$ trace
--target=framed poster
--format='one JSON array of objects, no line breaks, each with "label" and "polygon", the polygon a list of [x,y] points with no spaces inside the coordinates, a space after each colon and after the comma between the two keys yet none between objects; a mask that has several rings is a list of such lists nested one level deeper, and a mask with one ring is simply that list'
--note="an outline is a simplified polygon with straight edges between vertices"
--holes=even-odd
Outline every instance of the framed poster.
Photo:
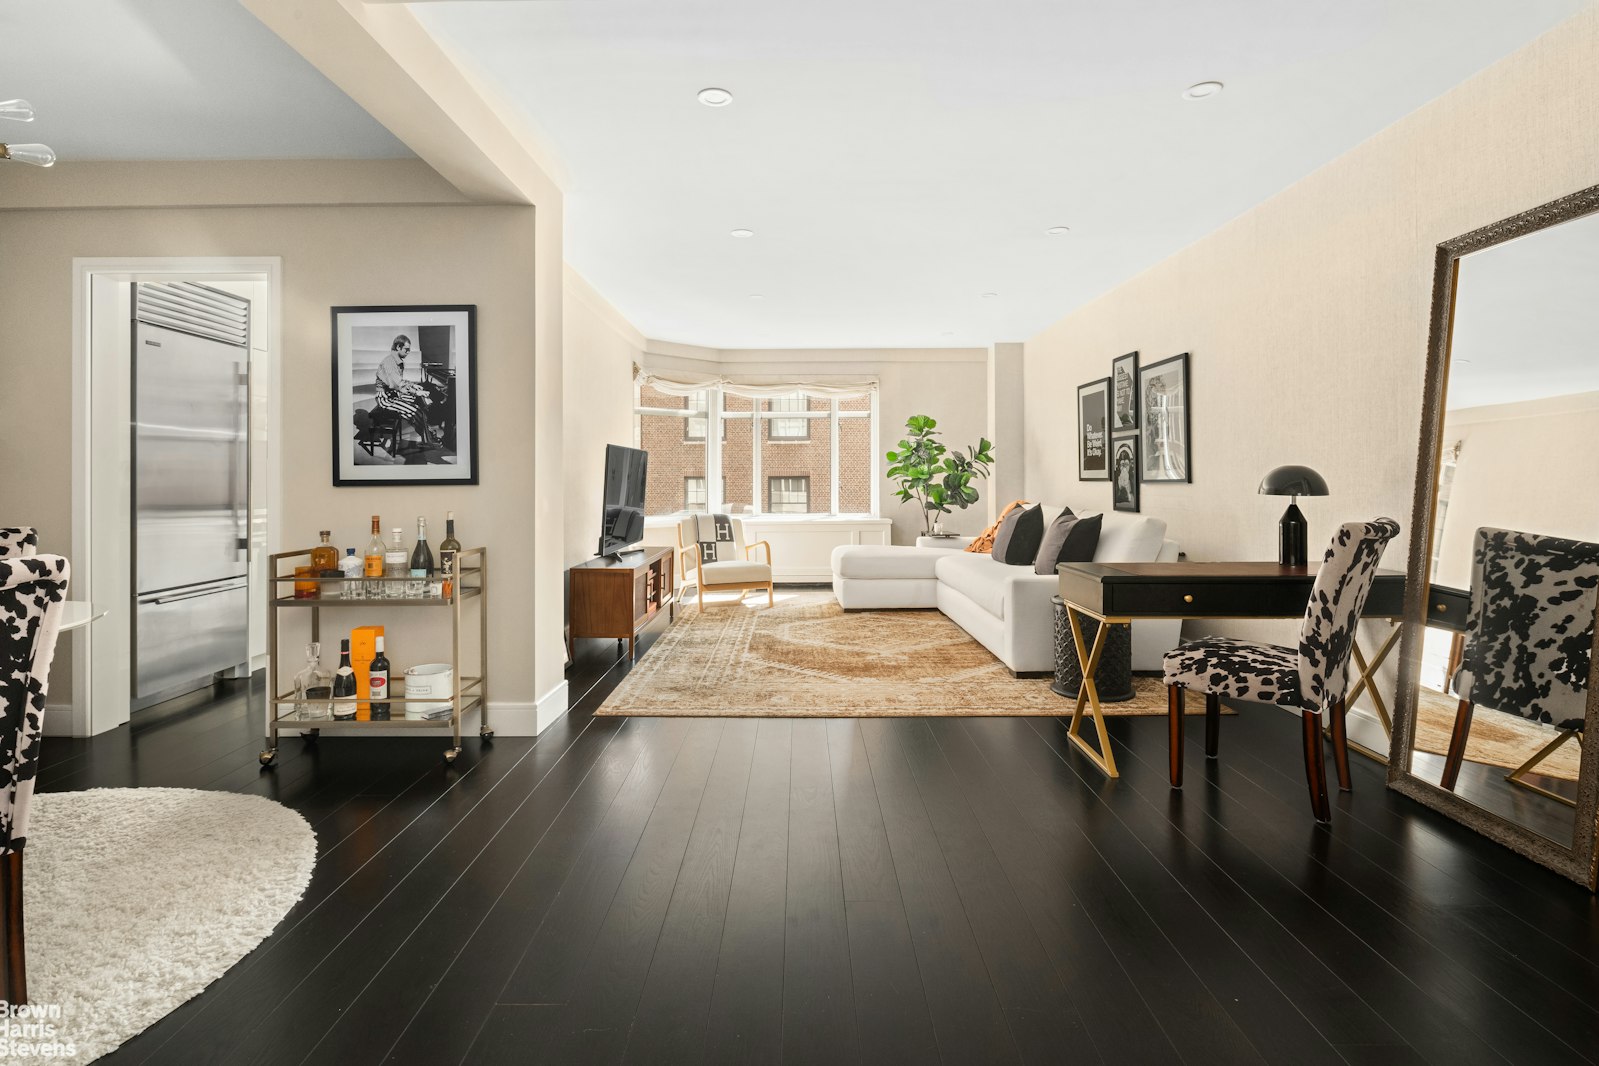
[{"label": "framed poster", "polygon": [[337,486],[375,485],[478,484],[475,355],[475,305],[332,307],[333,357],[333,398],[332,425],[333,483]]},{"label": "framed poster", "polygon": [[1139,375],[1142,477],[1143,482],[1192,482],[1191,463],[1189,361],[1187,352],[1141,368]]},{"label": "framed poster", "polygon": [[1111,438],[1111,462],[1114,510],[1137,513],[1140,509],[1139,449],[1140,439],[1137,432]]},{"label": "framed poster", "polygon": [[1134,351],[1113,360],[1110,379],[1111,399],[1111,430],[1113,434],[1138,429],[1138,401],[1137,397],[1139,353]]},{"label": "framed poster", "polygon": [[1080,385],[1077,390],[1077,403],[1079,446],[1079,480],[1109,480],[1110,476],[1107,449],[1109,442],[1108,424],[1109,412],[1110,378],[1102,378],[1096,381]]}]

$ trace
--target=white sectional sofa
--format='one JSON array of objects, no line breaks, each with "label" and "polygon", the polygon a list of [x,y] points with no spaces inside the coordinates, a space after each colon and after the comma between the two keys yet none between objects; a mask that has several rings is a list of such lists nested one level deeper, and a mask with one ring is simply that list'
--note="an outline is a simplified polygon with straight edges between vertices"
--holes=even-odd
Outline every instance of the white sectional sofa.
[{"label": "white sectional sofa", "polygon": [[[1031,566],[1011,566],[996,562],[990,556],[952,548],[851,545],[837,547],[832,554],[833,591],[843,609],[937,608],[1019,674],[1046,674],[1054,670],[1053,597],[1059,593],[1055,575],[1037,575]],[[1106,511],[1094,562],[1177,561],[1179,545],[1165,538],[1166,523],[1158,518]],[[1140,621],[1133,626],[1133,670],[1159,672],[1164,653],[1180,643],[1180,621]],[[1058,512],[1045,509],[1046,528]]]}]

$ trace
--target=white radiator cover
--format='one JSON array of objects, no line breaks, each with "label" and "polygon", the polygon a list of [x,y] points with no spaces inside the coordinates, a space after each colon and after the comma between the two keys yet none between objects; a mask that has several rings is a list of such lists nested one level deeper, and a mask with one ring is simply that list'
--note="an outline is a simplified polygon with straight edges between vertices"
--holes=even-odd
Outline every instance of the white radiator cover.
[{"label": "white radiator cover", "polygon": [[[744,524],[746,542],[768,541],[771,545],[775,582],[832,582],[831,556],[834,548],[841,545],[887,545],[891,543],[892,521],[885,518],[817,516],[794,517],[782,516],[740,516]],[[679,516],[647,517],[644,544],[670,546],[676,545],[676,526]],[[764,558],[759,550],[754,558]]]}]

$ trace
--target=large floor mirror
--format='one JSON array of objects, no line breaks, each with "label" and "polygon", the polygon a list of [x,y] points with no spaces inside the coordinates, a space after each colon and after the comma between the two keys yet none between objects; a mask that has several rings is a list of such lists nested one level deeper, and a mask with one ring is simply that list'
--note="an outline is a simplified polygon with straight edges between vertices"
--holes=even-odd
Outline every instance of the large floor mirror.
[{"label": "large floor mirror", "polygon": [[1411,585],[1389,780],[1392,786],[1589,887],[1595,884],[1596,785],[1599,781],[1594,729],[1599,720],[1594,649],[1599,596],[1599,186],[1444,243],[1439,248],[1409,572],[1430,577]]}]

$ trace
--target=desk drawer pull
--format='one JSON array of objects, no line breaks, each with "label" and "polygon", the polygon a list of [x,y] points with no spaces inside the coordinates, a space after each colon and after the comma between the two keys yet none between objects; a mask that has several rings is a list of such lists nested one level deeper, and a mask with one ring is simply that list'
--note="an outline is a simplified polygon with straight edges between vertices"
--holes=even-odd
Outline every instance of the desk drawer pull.
[{"label": "desk drawer pull", "polygon": [[1183,597],[1183,602],[1190,604],[1194,602],[1194,596],[1191,594],[1185,594]]},{"label": "desk drawer pull", "polygon": [[1435,611],[1439,613],[1446,613],[1448,605],[1441,603],[1435,605]]}]

